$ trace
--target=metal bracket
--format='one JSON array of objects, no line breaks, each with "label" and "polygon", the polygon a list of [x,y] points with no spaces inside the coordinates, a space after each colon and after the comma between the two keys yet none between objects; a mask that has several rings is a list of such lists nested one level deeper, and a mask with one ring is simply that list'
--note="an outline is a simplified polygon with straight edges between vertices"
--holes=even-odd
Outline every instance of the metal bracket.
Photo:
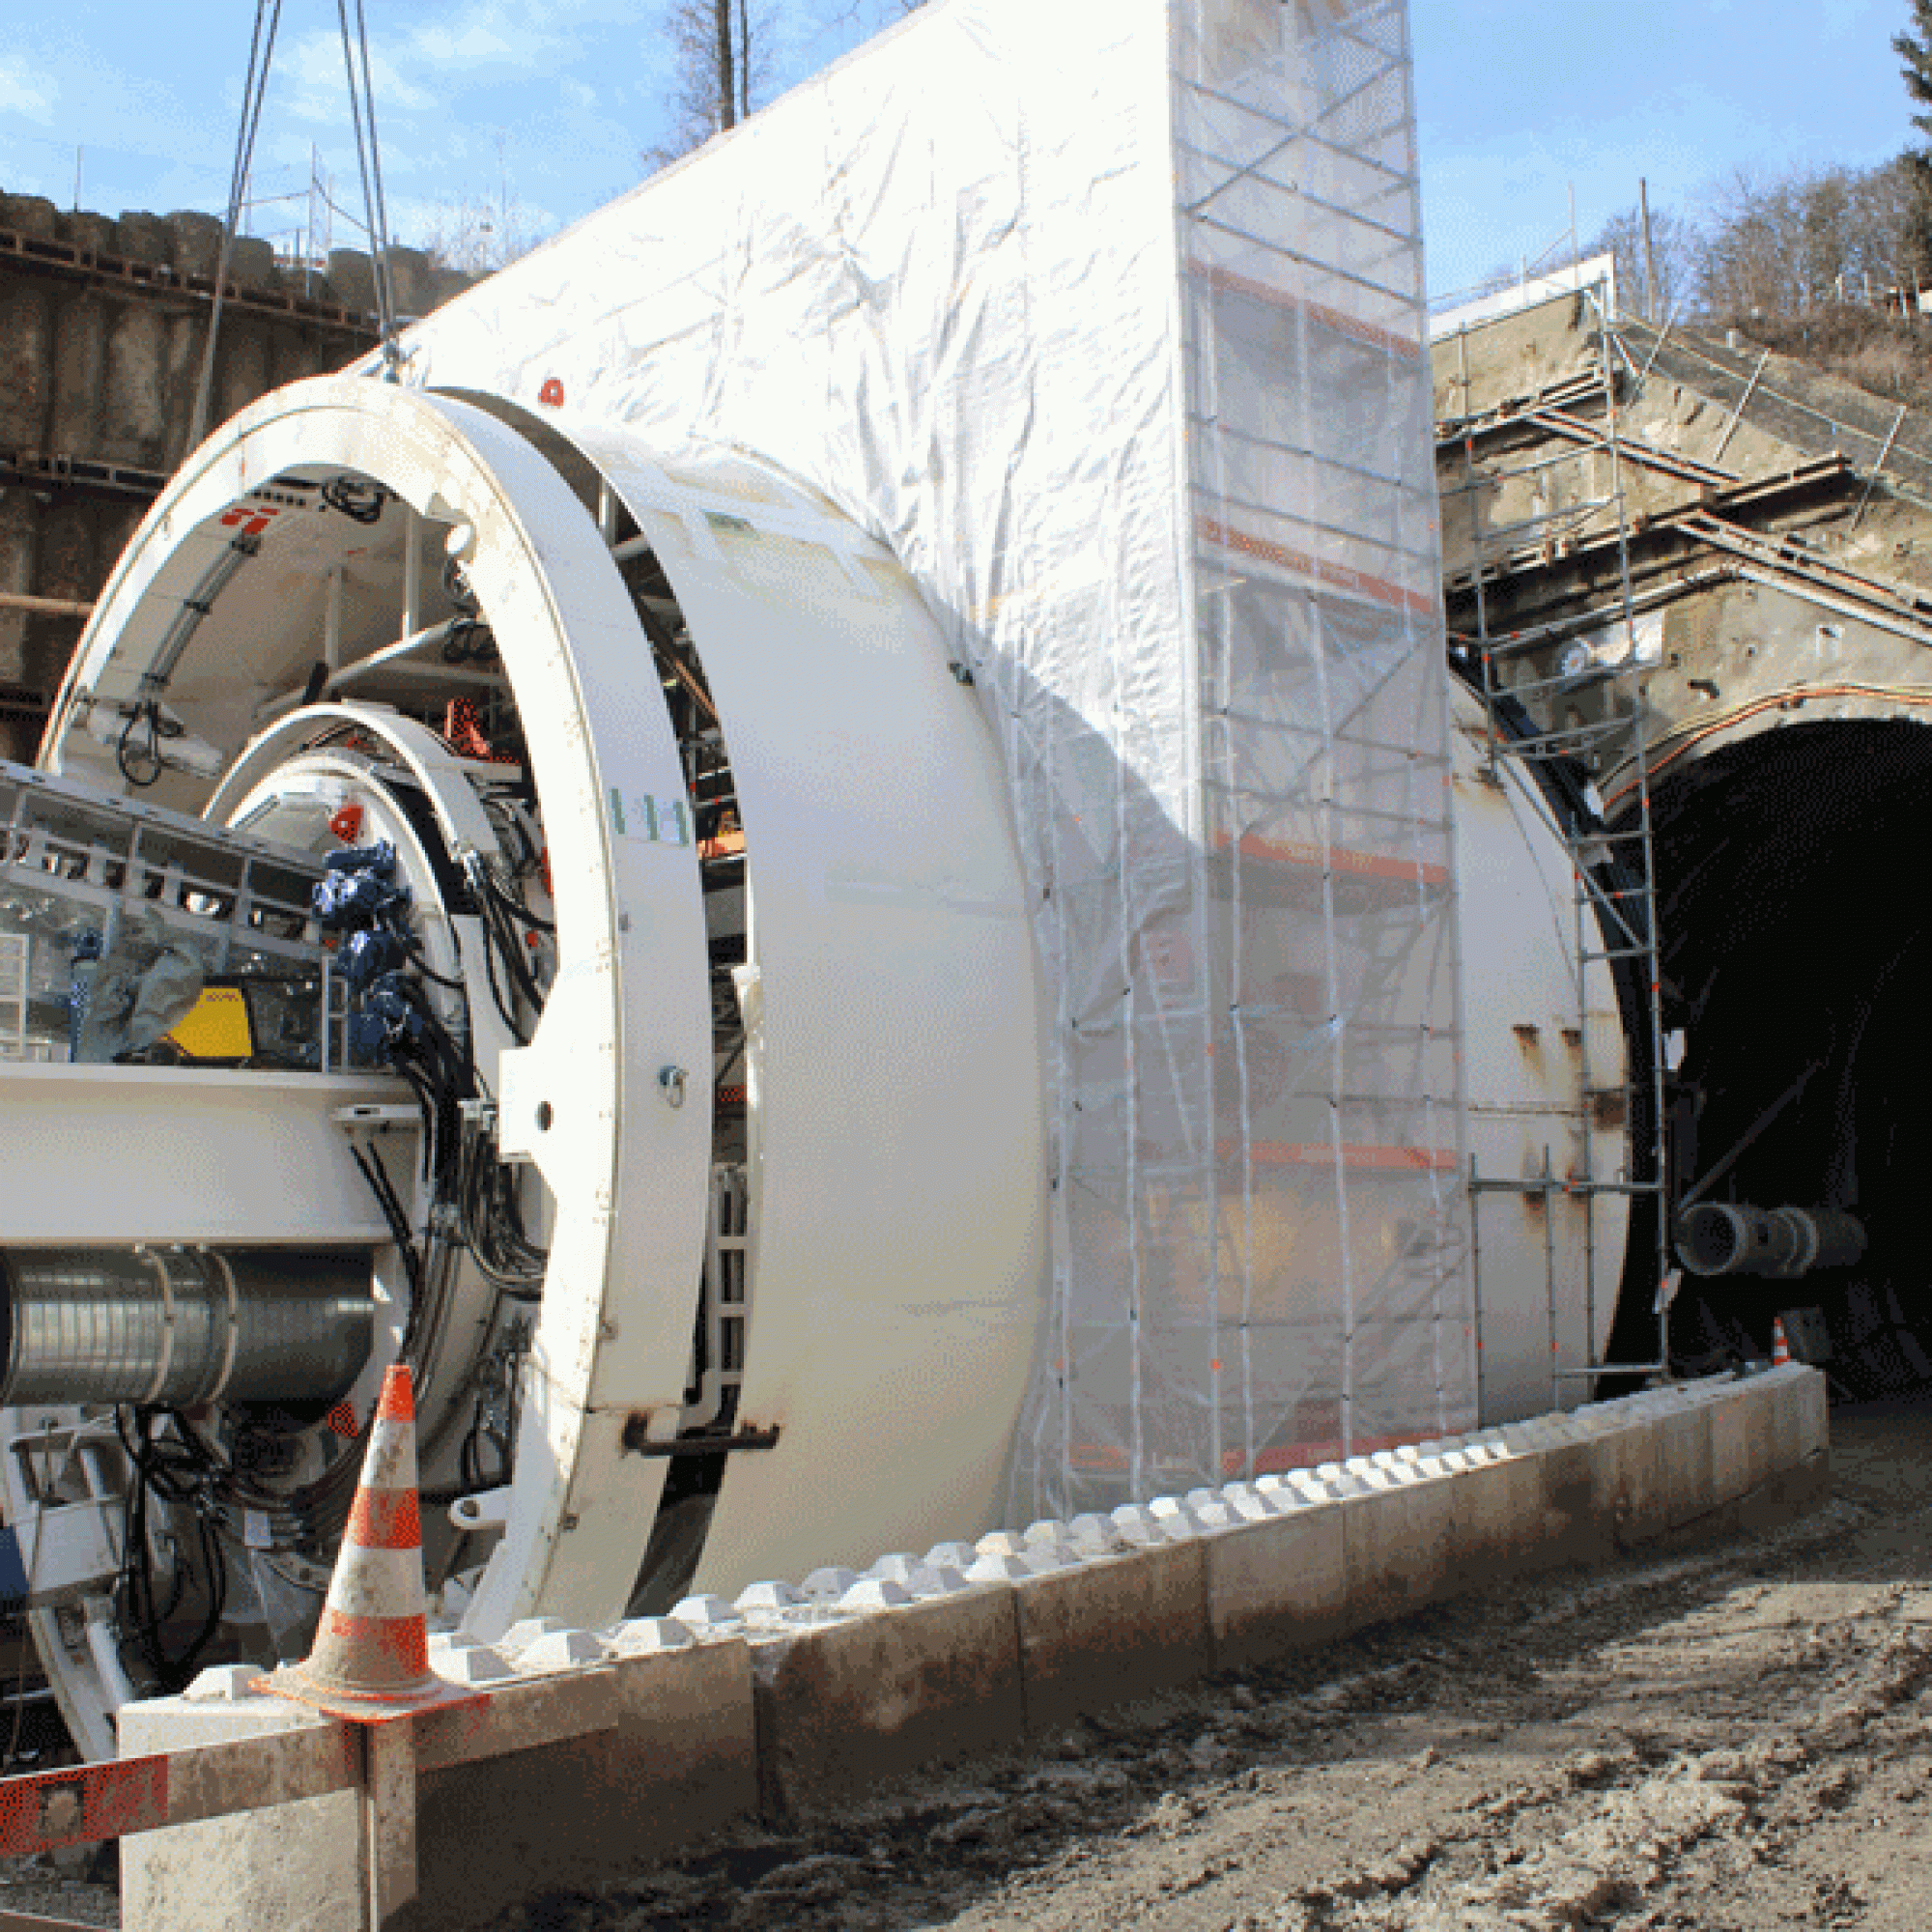
[{"label": "metal bracket", "polygon": [[776,1447],[781,1434],[779,1425],[764,1429],[747,1427],[725,1436],[693,1437],[661,1442],[649,1440],[647,1416],[634,1415],[627,1423],[621,1438],[622,1453],[654,1458],[686,1458],[726,1453],[769,1450]]}]

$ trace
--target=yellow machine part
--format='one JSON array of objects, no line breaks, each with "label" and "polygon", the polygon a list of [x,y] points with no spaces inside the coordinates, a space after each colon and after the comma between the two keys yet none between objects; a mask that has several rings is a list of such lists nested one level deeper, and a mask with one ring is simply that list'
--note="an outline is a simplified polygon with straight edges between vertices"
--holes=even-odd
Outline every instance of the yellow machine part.
[{"label": "yellow machine part", "polygon": [[241,988],[232,986],[206,986],[193,1007],[165,1037],[186,1059],[237,1061],[249,1059],[254,1051],[247,999]]}]

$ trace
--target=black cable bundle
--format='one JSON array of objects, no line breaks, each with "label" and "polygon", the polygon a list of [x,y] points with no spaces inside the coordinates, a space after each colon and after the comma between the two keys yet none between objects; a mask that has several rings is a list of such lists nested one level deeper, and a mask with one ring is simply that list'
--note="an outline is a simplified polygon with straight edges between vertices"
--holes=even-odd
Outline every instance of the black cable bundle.
[{"label": "black cable bundle", "polygon": [[[225,1471],[183,1420],[174,1412],[135,1407],[131,1434],[126,1410],[116,1409],[116,1428],[134,1473],[125,1506],[122,1569],[115,1599],[117,1627],[130,1634],[142,1660],[163,1694],[175,1693],[191,1682],[220,1627],[227,1600],[227,1567],[219,1542],[217,1487]],[[165,1603],[157,1603],[150,1517],[151,1497],[192,1515],[206,1604],[200,1629],[184,1650],[172,1655],[166,1648],[164,1628],[186,1597],[189,1571],[179,1544],[172,1581]],[[158,1414],[173,1426],[173,1439],[156,1437],[152,1429]]]},{"label": "black cable bundle", "polygon": [[380,522],[390,494],[385,488],[370,479],[343,472],[323,483],[319,494],[322,503],[361,526],[372,526]]}]

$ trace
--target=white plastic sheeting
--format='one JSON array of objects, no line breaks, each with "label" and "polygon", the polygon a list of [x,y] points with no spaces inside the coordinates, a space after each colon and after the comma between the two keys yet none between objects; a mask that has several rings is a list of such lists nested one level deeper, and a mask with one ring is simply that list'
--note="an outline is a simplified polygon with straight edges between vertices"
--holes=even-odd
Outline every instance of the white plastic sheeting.
[{"label": "white plastic sheeting", "polygon": [[432,318],[411,336],[411,380],[632,426],[667,460],[720,446],[756,457],[824,496],[892,546],[920,585],[1001,735],[1048,995],[1053,1283],[1012,1469],[1015,1520],[1467,1426],[1476,1389],[1459,1133],[1458,996],[1428,377],[1406,6],[1374,0],[946,0]]}]

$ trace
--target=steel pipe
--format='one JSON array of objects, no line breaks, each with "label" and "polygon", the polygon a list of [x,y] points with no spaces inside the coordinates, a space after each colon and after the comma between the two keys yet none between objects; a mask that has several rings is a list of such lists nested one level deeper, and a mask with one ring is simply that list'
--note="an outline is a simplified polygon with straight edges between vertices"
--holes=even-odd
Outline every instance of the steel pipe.
[{"label": "steel pipe", "polygon": [[24,613],[87,619],[96,607],[90,602],[51,598],[23,593],[0,591],[0,610],[20,611]]},{"label": "steel pipe", "polygon": [[5,1370],[0,1406],[138,1403],[178,1406],[212,1401],[330,1402],[352,1387],[372,1347],[374,1317],[369,1256],[361,1251],[221,1250],[150,1247],[122,1250],[12,1250],[0,1255]]},{"label": "steel pipe", "polygon": [[1701,1277],[1747,1275],[1791,1280],[1815,1270],[1852,1265],[1862,1257],[1867,1241],[1861,1222],[1841,1209],[1782,1207],[1771,1210],[1741,1204],[1700,1203],[1680,1216],[1674,1237],[1678,1257],[1688,1271]]}]

